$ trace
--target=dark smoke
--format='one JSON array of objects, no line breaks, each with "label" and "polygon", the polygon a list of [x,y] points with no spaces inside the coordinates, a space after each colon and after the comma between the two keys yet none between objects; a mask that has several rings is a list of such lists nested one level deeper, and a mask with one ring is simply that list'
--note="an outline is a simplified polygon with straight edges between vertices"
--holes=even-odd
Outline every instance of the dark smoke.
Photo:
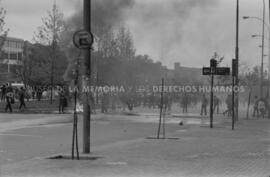
[{"label": "dark smoke", "polygon": [[[132,7],[134,3],[134,0],[92,0],[92,4],[91,2],[92,8],[92,23],[91,21],[92,26],[92,30],[97,36],[100,32],[100,29],[117,26],[124,22],[124,14],[126,9]],[[77,8],[78,6],[78,13],[74,14],[68,21],[68,24],[74,28],[82,28],[83,18],[83,16],[82,3],[77,0],[73,0],[69,3],[73,3]]]}]

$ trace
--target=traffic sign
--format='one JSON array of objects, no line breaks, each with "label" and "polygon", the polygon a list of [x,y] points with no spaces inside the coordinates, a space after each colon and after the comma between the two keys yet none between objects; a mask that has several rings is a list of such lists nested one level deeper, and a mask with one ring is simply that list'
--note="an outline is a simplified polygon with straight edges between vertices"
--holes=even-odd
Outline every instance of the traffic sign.
[{"label": "traffic sign", "polygon": [[228,67],[220,67],[216,68],[215,76],[216,75],[230,75],[230,68]]},{"label": "traffic sign", "polygon": [[207,67],[203,67],[203,75],[212,75],[210,74],[217,75],[230,75],[230,68],[226,67],[221,67],[213,68]]},{"label": "traffic sign", "polygon": [[203,71],[202,69],[203,73],[203,75],[211,75],[211,68],[209,67],[203,67]]},{"label": "traffic sign", "polygon": [[93,38],[93,34],[85,30],[78,30],[80,31],[76,31],[73,36],[73,42],[76,47],[80,49],[91,49],[94,39]]}]

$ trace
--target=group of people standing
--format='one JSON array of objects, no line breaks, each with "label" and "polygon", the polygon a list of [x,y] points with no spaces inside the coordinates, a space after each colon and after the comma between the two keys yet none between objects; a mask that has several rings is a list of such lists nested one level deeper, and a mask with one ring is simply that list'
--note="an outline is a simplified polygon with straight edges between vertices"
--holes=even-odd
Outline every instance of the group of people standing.
[{"label": "group of people standing", "polygon": [[261,97],[263,98],[259,98],[256,96],[254,96],[253,114],[253,117],[259,117],[257,118],[261,117],[264,118],[268,112],[268,115],[270,110],[269,106],[269,103],[266,96],[266,98]]},{"label": "group of people standing", "polygon": [[[203,94],[201,102],[201,110],[200,115],[207,115],[207,109],[208,103],[208,99],[207,99],[205,94]],[[213,101],[213,114],[215,111],[218,115],[219,112],[219,108],[221,103],[221,100],[215,95],[214,94]]]},{"label": "group of people standing", "polygon": [[1,101],[5,100],[6,103],[5,108],[5,112],[10,111],[8,112],[12,112],[13,111],[12,106],[15,102],[15,98],[19,98],[18,99],[20,103],[19,106],[19,110],[25,109],[26,108],[25,99],[25,89],[22,87],[18,89],[19,88],[14,88],[9,84],[5,84],[1,86]]}]

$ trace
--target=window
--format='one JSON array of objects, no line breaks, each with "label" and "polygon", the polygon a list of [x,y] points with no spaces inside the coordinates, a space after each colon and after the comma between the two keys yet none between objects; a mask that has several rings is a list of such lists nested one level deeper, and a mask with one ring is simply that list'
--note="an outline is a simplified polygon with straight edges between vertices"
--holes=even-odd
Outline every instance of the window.
[{"label": "window", "polygon": [[3,54],[3,59],[8,59],[8,54],[9,53],[5,52]]},{"label": "window", "polygon": [[18,53],[18,60],[22,60],[22,53]]},{"label": "window", "polygon": [[10,53],[10,59],[15,60],[17,60],[17,53]]}]

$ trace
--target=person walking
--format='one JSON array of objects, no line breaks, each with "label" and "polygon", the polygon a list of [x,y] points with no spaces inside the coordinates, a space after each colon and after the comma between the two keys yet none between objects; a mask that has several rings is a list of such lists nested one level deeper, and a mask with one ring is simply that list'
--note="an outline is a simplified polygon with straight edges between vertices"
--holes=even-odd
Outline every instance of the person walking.
[{"label": "person walking", "polygon": [[185,92],[184,94],[181,101],[182,111],[182,113],[188,113],[188,103],[189,101],[188,96]]},{"label": "person walking", "polygon": [[8,87],[6,97],[6,104],[5,111],[6,113],[8,109],[10,112],[12,112],[12,108],[11,104],[14,104],[14,95],[11,87]]},{"label": "person walking", "polygon": [[207,109],[208,101],[204,93],[201,101],[201,111],[200,115],[202,116],[204,112],[204,115],[207,115]]},{"label": "person walking", "polygon": [[1,90],[1,100],[4,100],[6,95],[6,85],[4,85],[6,84],[2,85]]},{"label": "person walking", "polygon": [[21,87],[19,93],[19,103],[20,101],[19,110],[23,109],[22,108],[23,106],[24,110],[26,108],[25,99],[24,101],[25,97],[25,91],[23,87]]},{"label": "person walking", "polygon": [[259,115],[258,104],[259,100],[257,96],[254,96],[254,100],[253,111],[253,117],[258,117]]},{"label": "person walking", "polygon": [[228,109],[223,112],[224,117],[227,113],[228,116],[230,116],[232,115],[232,107],[233,109],[232,104],[232,96],[233,95],[229,94],[228,95],[225,102],[226,102],[227,108]]},{"label": "person walking", "polygon": [[59,94],[59,113],[62,113],[63,115],[65,108],[66,106],[67,108],[67,98],[66,98],[64,93],[62,90]]},{"label": "person walking", "polygon": [[220,99],[215,95],[213,99],[214,109],[213,107],[213,112],[215,112],[215,110],[218,115],[219,113],[219,111]]},{"label": "person walking", "polygon": [[261,117],[264,118],[266,113],[266,109],[267,105],[266,104],[266,100],[264,98],[260,98],[258,102],[258,106],[259,116],[257,117]]}]

